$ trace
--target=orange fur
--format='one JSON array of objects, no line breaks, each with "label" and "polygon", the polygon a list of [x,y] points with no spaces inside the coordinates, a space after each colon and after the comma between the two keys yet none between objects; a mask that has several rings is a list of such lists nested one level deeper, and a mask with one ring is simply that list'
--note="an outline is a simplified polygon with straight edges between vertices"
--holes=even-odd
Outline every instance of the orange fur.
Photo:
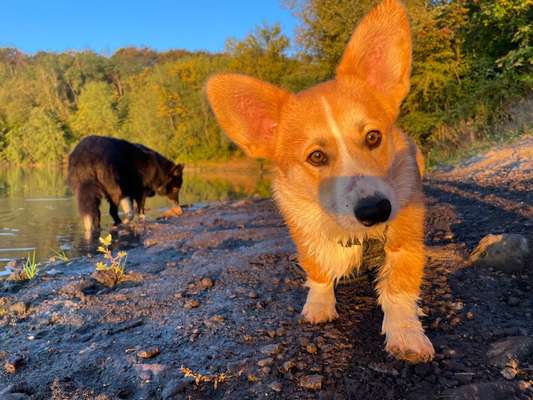
[{"label": "orange fur", "polygon": [[[377,285],[379,300],[384,312],[383,332],[386,336],[386,349],[397,357],[411,361],[426,361],[433,357],[433,349],[417,317],[417,303],[424,265],[423,229],[424,210],[421,182],[423,171],[423,158],[413,142],[394,125],[402,101],[408,92],[411,63],[411,41],[408,20],[403,6],[396,0],[385,0],[364,18],[353,34],[337,70],[336,78],[296,94],[246,76],[232,74],[214,76],[207,82],[207,94],[218,121],[227,134],[251,156],[268,158],[273,161],[274,177],[273,181],[274,197],[286,221],[297,248],[300,263],[308,275],[308,297],[302,313],[306,320],[313,323],[324,322],[336,318],[334,287],[336,280],[358,268],[361,264],[362,246],[342,246],[338,244],[374,237],[386,239],[386,260],[380,271]],[[389,203],[390,207],[383,222],[364,224],[354,211],[363,201],[378,195]],[[326,163],[317,166],[309,162],[309,155],[319,150],[326,158]],[[381,144],[369,148],[367,134],[373,131],[381,132]]]}]

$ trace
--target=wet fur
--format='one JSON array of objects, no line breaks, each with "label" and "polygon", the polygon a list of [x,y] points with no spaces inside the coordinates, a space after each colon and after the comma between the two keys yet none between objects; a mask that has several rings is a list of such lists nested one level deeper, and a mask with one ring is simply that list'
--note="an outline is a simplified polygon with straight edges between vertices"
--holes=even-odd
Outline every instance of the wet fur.
[{"label": "wet fur", "polygon": [[[207,84],[208,98],[219,123],[229,136],[250,156],[270,159],[273,164],[273,181],[274,197],[285,219],[297,248],[300,264],[307,274],[308,297],[302,312],[304,319],[312,323],[326,322],[336,318],[334,287],[336,280],[360,268],[362,252],[361,246],[346,247],[339,245],[355,238],[360,241],[373,237],[385,240],[385,261],[379,272],[377,281],[378,301],[384,312],[382,331],[386,336],[386,350],[398,358],[415,362],[431,360],[434,350],[419,321],[417,304],[424,267],[424,222],[425,208],[421,185],[423,158],[416,146],[395,124],[401,103],[408,93],[411,62],[411,39],[408,19],[403,5],[398,0],[385,0],[366,16],[356,29],[346,49],[334,79],[295,94],[256,79],[240,75],[218,75],[211,77]],[[359,200],[376,194],[383,196],[391,202],[391,215],[387,221],[370,227],[363,226],[356,218],[353,211]],[[371,130],[379,130],[383,137],[381,144],[372,150],[365,145],[365,134]],[[317,148],[327,154],[328,164],[319,167],[313,166],[306,159]]]},{"label": "wet fur", "polygon": [[122,222],[118,214],[118,207],[124,199],[131,204],[136,201],[138,214],[144,214],[145,197],[150,197],[156,194],[166,196],[178,204],[179,198],[179,190],[182,184],[183,164],[175,164],[158,153],[140,144],[135,144],[119,139],[101,136],[88,136],[81,140],[70,154],[68,162],[68,182],[77,199],[79,212],[87,229],[93,231],[99,230],[100,224],[100,212],[99,207],[102,199],[106,199],[110,207],[109,211],[116,225]]}]

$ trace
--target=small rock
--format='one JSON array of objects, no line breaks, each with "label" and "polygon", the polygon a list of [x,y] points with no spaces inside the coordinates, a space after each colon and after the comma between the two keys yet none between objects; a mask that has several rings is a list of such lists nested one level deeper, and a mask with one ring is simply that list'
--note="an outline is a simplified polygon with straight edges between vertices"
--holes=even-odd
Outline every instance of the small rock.
[{"label": "small rock", "polygon": [[516,297],[512,296],[510,296],[507,300],[507,304],[511,306],[516,306],[520,304],[520,299]]},{"label": "small rock", "polygon": [[458,381],[463,384],[470,383],[472,380],[475,374],[471,372],[458,372],[454,374],[454,375],[457,380]]},{"label": "small rock", "polygon": [[371,369],[376,372],[377,372],[388,375],[395,376],[399,375],[399,372],[393,367],[384,363],[378,362],[370,362],[368,366]]},{"label": "small rock", "polygon": [[248,297],[252,299],[256,299],[258,296],[257,292],[253,291],[251,291],[248,293]]},{"label": "small rock", "polygon": [[163,400],[170,400],[175,398],[179,393],[183,393],[187,387],[192,383],[192,379],[185,378],[183,379],[172,380],[167,383],[162,391],[161,395]]},{"label": "small rock", "polygon": [[144,359],[150,359],[155,357],[160,354],[160,350],[158,347],[155,347],[151,348],[137,352],[137,356]]},{"label": "small rock", "polygon": [[273,364],[273,360],[270,356],[269,358],[262,359],[257,362],[257,365],[260,367],[267,367],[272,365]]},{"label": "small rock", "polygon": [[24,357],[22,355],[16,354],[11,354],[7,359],[4,364],[4,369],[7,373],[12,374],[16,373],[19,368],[24,365],[25,361]]},{"label": "small rock", "polygon": [[269,375],[271,372],[271,368],[269,367],[262,367],[260,370],[260,372],[264,375]]},{"label": "small rock", "polygon": [[264,346],[260,349],[260,353],[271,356],[276,355],[281,352],[281,345],[279,344],[272,344]]},{"label": "small rock", "polygon": [[478,265],[484,267],[491,267],[504,272],[513,273],[521,271],[526,267],[526,262],[531,252],[529,243],[525,236],[518,234],[502,234],[498,235],[488,235],[483,238],[471,254],[469,260],[472,265]]},{"label": "small rock", "polygon": [[319,390],[322,388],[323,380],[324,379],[322,375],[314,374],[312,375],[306,375],[301,378],[299,383],[302,388],[313,390]]},{"label": "small rock", "polygon": [[9,306],[8,310],[11,313],[18,316],[25,315],[29,309],[29,304],[25,302],[18,302]]},{"label": "small rock", "polygon": [[308,343],[306,347],[306,351],[311,354],[316,354],[318,350],[316,344],[312,343]]},{"label": "small rock", "polygon": [[295,368],[296,364],[291,360],[287,360],[289,361],[285,361],[282,366],[282,371],[284,372],[288,372],[292,369]]},{"label": "small rock", "polygon": [[472,311],[468,311],[466,314],[466,319],[469,320],[473,320],[474,318],[474,313]]},{"label": "small rock", "polygon": [[463,309],[464,307],[464,306],[463,302],[459,301],[458,301],[450,304],[450,309],[455,311],[459,311]]},{"label": "small rock", "polygon": [[444,391],[441,395],[442,398],[457,400],[491,400],[510,399],[527,398],[530,387],[524,387],[519,382],[498,381],[493,382],[485,382],[466,385]]},{"label": "small rock", "polygon": [[275,381],[268,385],[274,391],[279,393],[282,392],[283,388],[283,385],[279,382]]},{"label": "small rock", "polygon": [[510,380],[514,379],[516,376],[518,372],[516,368],[510,367],[506,367],[500,371],[501,374],[505,379]]},{"label": "small rock", "polygon": [[183,307],[186,309],[191,309],[199,307],[200,303],[196,300],[194,299],[190,299],[185,302]]},{"label": "small rock", "polygon": [[209,289],[213,287],[213,280],[207,277],[205,277],[200,280],[200,286],[205,289]]},{"label": "small rock", "polygon": [[452,327],[456,327],[461,324],[461,319],[459,317],[455,317],[450,320],[450,324]]},{"label": "small rock", "polygon": [[533,337],[525,336],[514,336],[492,343],[487,353],[489,364],[502,368],[515,364],[518,365],[521,361],[525,361],[533,352]]}]

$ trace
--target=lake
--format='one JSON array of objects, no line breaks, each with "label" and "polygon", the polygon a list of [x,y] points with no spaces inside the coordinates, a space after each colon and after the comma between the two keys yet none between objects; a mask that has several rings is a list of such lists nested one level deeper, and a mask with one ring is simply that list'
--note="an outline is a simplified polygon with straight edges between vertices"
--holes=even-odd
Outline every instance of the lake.
[{"label": "lake", "polygon": [[[76,201],[65,182],[66,170],[59,168],[36,168],[26,169],[0,166],[0,271],[10,261],[24,258],[35,250],[36,260],[41,261],[47,260],[57,252],[62,251],[71,257],[86,253],[88,249],[83,238],[83,228],[77,213]],[[270,187],[269,176],[258,162],[244,160],[221,165],[217,164],[191,167],[186,167],[184,173],[184,183],[180,193],[180,203],[184,205],[245,198],[253,196],[266,197],[270,195]],[[147,220],[155,219],[172,204],[163,197],[154,197],[147,200]],[[112,221],[108,214],[108,204],[104,200],[101,207],[102,219],[102,232],[109,231]]]}]

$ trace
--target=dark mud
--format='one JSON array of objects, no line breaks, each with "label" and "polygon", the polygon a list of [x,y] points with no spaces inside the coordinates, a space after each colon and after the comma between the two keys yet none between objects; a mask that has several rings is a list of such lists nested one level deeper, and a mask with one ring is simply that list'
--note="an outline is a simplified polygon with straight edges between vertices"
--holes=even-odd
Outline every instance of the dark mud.
[{"label": "dark mud", "polygon": [[[248,200],[188,210],[181,217],[134,227],[143,244],[128,250],[128,270],[138,273],[137,279],[124,282],[110,289],[91,279],[97,257],[80,259],[67,265],[51,265],[34,280],[26,283],[0,282],[0,399],[149,399],[214,398],[237,399],[274,398],[301,399],[429,399],[433,398],[480,399],[531,399],[533,378],[533,267],[510,273],[467,265],[467,255],[485,234],[507,232],[533,236],[533,139],[524,139],[516,144],[468,161],[453,170],[435,172],[425,181],[428,200],[427,237],[428,252],[427,273],[421,305],[427,316],[422,319],[437,352],[435,360],[428,364],[412,365],[391,359],[384,351],[380,330],[382,314],[377,305],[372,283],[374,275],[372,267],[336,288],[340,319],[332,323],[315,326],[299,323],[298,316],[305,299],[304,276],[295,259],[295,251],[280,216],[270,200]],[[521,344],[520,363],[511,375],[502,372],[506,366],[493,361],[487,353],[502,338]]]}]

